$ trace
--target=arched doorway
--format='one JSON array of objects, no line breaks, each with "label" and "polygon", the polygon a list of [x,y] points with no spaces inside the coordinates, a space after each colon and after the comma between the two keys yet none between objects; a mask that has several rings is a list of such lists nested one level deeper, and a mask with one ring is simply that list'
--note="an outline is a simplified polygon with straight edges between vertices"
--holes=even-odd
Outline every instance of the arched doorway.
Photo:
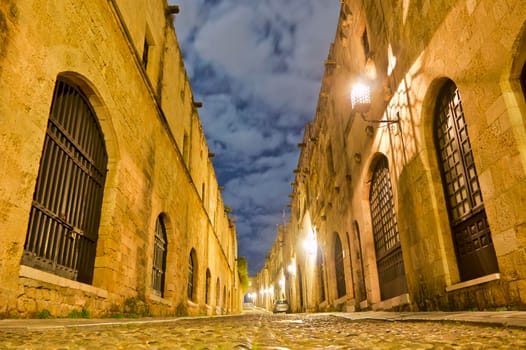
[{"label": "arched doorway", "polygon": [[189,301],[196,302],[197,298],[197,292],[196,294],[197,288],[197,258],[196,253],[194,249],[192,249],[189,255],[188,266],[188,270],[187,293],[187,297]]},{"label": "arched doorway", "polygon": [[336,232],[334,242],[334,260],[336,277],[337,293],[338,299],[346,295],[345,275],[343,259],[344,259],[343,250],[342,244],[339,235]]},{"label": "arched doorway", "polygon": [[95,113],[88,99],[78,86],[64,77],[59,77],[56,82],[37,181],[32,204],[22,263],[66,278],[86,283],[92,283],[96,249],[107,165],[107,155],[104,137]]},{"label": "arched doorway", "polygon": [[301,267],[298,264],[297,269],[298,278],[299,288],[299,311],[303,311],[304,309],[303,287],[303,283]]},{"label": "arched doorway", "polygon": [[318,244],[317,259],[317,269],[318,273],[319,293],[319,298],[320,302],[322,302],[326,300],[325,286],[325,278],[324,273],[325,275],[323,251],[319,245]]},{"label": "arched doorway", "polygon": [[367,295],[365,279],[362,250],[361,245],[361,241],[359,225],[357,221],[353,221],[352,240],[352,245],[354,249],[355,253],[354,254],[356,258],[356,264],[354,264],[355,277],[356,281],[354,282],[356,287],[355,288],[356,297],[359,301],[363,301],[367,299]]},{"label": "arched doorway", "polygon": [[405,276],[405,271],[396,217],[391,180],[389,171],[387,158],[381,155],[374,165],[369,198],[377,265],[379,282],[380,288],[381,300],[389,299],[407,292],[407,284]]},{"label": "arched doorway", "polygon": [[448,81],[441,90],[436,103],[434,121],[434,139],[448,213],[460,277],[462,281],[473,279],[499,271],[495,252],[485,210],[465,119],[460,94],[456,86],[452,81]]}]

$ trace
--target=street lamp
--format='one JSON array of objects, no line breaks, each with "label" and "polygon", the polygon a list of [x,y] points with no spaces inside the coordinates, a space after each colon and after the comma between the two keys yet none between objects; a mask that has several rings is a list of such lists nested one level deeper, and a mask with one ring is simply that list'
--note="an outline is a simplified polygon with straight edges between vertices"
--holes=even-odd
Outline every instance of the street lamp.
[{"label": "street lamp", "polygon": [[303,244],[305,251],[308,255],[312,257],[316,255],[317,249],[316,233],[316,229],[312,227],[312,231],[307,237],[304,241]]},{"label": "street lamp", "polygon": [[353,111],[359,113],[366,113],[369,111],[371,104],[371,95],[370,86],[362,82],[357,82],[359,83],[354,84],[351,90],[351,95],[350,93],[351,101],[351,106]]},{"label": "street lamp", "polygon": [[294,276],[296,275],[296,265],[292,262],[288,265],[287,270],[292,276]]},{"label": "street lamp", "polygon": [[[362,118],[365,122],[376,123],[392,124],[400,122],[399,113],[396,113],[396,119],[389,120],[385,120],[367,119],[365,115],[370,110],[371,104],[371,89],[370,85],[361,81],[356,83],[352,86],[350,95],[352,111],[360,114]],[[371,130],[367,132],[371,135]]]}]

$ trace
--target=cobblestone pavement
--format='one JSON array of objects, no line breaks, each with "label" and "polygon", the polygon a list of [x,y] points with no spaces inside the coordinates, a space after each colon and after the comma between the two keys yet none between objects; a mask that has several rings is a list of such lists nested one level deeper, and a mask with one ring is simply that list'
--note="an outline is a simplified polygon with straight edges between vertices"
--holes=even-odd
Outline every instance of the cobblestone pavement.
[{"label": "cobblestone pavement", "polygon": [[0,329],[0,349],[51,349],[55,350],[84,349],[110,350],[115,349],[199,349],[203,350],[222,349],[282,350],[289,349],[526,349],[526,329],[447,322],[418,322],[396,321],[353,320],[325,314],[264,315],[248,315],[186,319],[177,319],[155,322],[103,325],[57,327],[39,330],[18,328],[8,329]]}]

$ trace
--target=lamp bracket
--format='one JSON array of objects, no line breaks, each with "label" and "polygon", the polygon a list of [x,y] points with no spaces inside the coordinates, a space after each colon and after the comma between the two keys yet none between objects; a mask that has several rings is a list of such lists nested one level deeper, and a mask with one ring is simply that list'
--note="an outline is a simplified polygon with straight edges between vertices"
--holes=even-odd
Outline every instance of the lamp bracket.
[{"label": "lamp bracket", "polygon": [[360,114],[362,118],[365,122],[373,123],[377,123],[391,124],[396,124],[400,123],[400,121],[399,112],[396,112],[396,118],[391,120],[382,120],[368,119],[366,118],[364,113],[360,113]]}]

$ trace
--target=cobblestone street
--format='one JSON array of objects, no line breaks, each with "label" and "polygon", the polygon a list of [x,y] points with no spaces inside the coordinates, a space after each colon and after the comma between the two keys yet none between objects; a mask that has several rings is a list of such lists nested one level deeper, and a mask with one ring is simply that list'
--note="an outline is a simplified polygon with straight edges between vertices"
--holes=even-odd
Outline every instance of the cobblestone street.
[{"label": "cobblestone street", "polygon": [[333,315],[323,314],[274,315],[264,314],[252,314],[235,316],[186,319],[177,319],[128,323],[122,323],[87,325],[42,327],[38,329],[25,328],[0,329],[0,349],[105,349],[254,349],[423,349],[526,349],[526,329],[498,326],[445,322],[418,322],[396,321],[352,320]]}]

